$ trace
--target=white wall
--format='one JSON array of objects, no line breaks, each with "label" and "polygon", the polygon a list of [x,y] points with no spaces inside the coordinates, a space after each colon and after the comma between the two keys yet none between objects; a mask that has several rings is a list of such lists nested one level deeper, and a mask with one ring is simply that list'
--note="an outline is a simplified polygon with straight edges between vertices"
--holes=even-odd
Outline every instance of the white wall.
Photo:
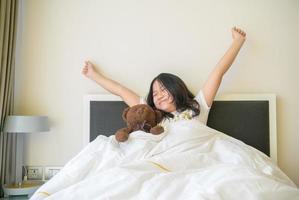
[{"label": "white wall", "polygon": [[170,0],[159,1],[131,0],[27,0],[22,2],[23,9],[20,33],[18,43],[19,51],[16,72],[16,113],[21,114],[47,114],[51,120],[51,129],[49,133],[31,135],[25,138],[25,163],[29,165],[63,165],[82,148],[83,96],[89,93],[107,93],[103,89],[81,75],[81,70],[84,60],[89,59],[94,62],[103,73],[129,87],[141,95],[146,95],[151,79],[161,72],[170,72],[179,75],[190,87],[193,92],[198,91],[211,70],[232,42],[230,28],[235,25],[242,27],[247,31],[248,38],[237,59],[224,78],[219,94],[234,92],[277,93],[278,157],[279,167],[299,186],[299,144],[299,125],[298,121],[299,101],[298,87],[299,63],[299,29],[298,25],[299,13],[299,1],[294,0],[276,1],[266,0],[262,1],[256,0],[249,1],[229,0],[225,1],[193,0],[180,1]]}]

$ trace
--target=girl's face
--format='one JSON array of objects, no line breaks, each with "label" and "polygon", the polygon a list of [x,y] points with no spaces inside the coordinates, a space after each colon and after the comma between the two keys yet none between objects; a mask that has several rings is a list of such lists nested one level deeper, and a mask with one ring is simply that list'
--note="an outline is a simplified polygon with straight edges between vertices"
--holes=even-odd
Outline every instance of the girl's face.
[{"label": "girl's face", "polygon": [[175,104],[174,104],[172,95],[169,93],[167,89],[156,80],[153,84],[153,100],[156,108],[162,110],[166,112],[172,112],[176,110]]}]

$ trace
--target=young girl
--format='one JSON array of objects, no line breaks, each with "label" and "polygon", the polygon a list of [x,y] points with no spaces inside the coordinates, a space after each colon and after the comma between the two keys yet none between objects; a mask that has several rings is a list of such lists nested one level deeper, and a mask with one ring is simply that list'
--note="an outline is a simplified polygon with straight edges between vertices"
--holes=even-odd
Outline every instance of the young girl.
[{"label": "young girl", "polygon": [[[218,132],[211,132],[208,127],[198,125],[197,120],[190,123],[182,122],[190,127],[181,127],[176,123],[172,123],[175,127],[169,131],[169,137],[164,136],[162,141],[157,140],[153,141],[141,139],[134,143],[132,139],[130,145],[116,142],[113,137],[100,136],[86,146],[82,151],[66,164],[60,172],[36,191],[30,200],[53,199],[167,199],[198,199],[207,197],[216,198],[220,196],[226,199],[235,199],[245,190],[251,192],[245,198],[274,197],[279,196],[283,199],[293,199],[298,193],[296,186],[263,154],[245,144]],[[180,78],[174,75],[163,73],[159,75],[152,81],[147,99],[147,104],[164,112],[165,117],[170,116],[174,118],[170,120],[198,118],[200,122],[205,123],[211,106],[224,74],[228,70],[245,40],[246,35],[241,29],[232,28],[233,42],[231,46],[212,72],[203,87],[195,98]],[[129,89],[95,71],[93,65],[87,61],[82,73],[95,81],[110,92],[119,96],[130,106],[146,102]],[[231,190],[231,183],[240,186],[236,192],[222,192]],[[170,181],[172,182],[166,191],[164,185]],[[178,190],[178,185],[184,185],[183,190]],[[200,190],[194,190],[194,186],[200,186]]]},{"label": "young girl", "polygon": [[128,106],[131,106],[142,103],[146,103],[152,107],[162,111],[164,117],[170,117],[176,120],[182,118],[196,118],[206,125],[207,122],[209,111],[221,82],[222,78],[233,62],[244,42],[246,38],[246,33],[239,28],[233,27],[232,30],[232,36],[233,40],[230,47],[215,67],[199,92],[195,97],[189,90],[181,79],[173,74],[163,73],[154,78],[150,86],[150,89],[147,98],[147,103],[133,91],[118,83],[104,76],[100,73],[96,72],[92,63],[88,61],[85,62],[85,66],[83,67],[82,72],[85,76],[93,80],[110,92],[121,97]]}]

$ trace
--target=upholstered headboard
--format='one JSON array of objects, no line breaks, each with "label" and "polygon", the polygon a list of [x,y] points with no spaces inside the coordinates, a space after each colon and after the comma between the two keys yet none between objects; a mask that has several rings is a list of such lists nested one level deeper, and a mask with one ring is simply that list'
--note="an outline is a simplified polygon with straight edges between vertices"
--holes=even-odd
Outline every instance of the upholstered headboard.
[{"label": "upholstered headboard", "polygon": [[[210,127],[225,133],[246,143],[265,153],[277,162],[276,126],[276,96],[273,94],[229,94],[216,97],[214,102],[211,108],[207,124]],[[103,94],[98,94],[94,95],[86,95],[84,98],[84,130],[83,143],[86,145],[100,134],[108,136],[113,135],[118,129],[126,126],[121,117],[122,112],[127,105],[118,96]]]}]

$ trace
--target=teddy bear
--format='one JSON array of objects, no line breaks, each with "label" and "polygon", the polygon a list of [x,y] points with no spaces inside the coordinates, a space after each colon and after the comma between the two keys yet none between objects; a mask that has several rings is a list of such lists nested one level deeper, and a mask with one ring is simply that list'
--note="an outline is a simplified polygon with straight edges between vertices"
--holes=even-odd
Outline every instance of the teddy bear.
[{"label": "teddy bear", "polygon": [[119,129],[115,134],[115,139],[119,142],[125,142],[128,138],[130,133],[139,130],[156,135],[160,134],[165,131],[164,130],[162,126],[156,125],[162,121],[162,114],[159,110],[155,110],[149,106],[145,104],[139,104],[131,107],[127,107],[123,112],[122,117],[125,122],[126,122],[127,126],[127,127]]}]

